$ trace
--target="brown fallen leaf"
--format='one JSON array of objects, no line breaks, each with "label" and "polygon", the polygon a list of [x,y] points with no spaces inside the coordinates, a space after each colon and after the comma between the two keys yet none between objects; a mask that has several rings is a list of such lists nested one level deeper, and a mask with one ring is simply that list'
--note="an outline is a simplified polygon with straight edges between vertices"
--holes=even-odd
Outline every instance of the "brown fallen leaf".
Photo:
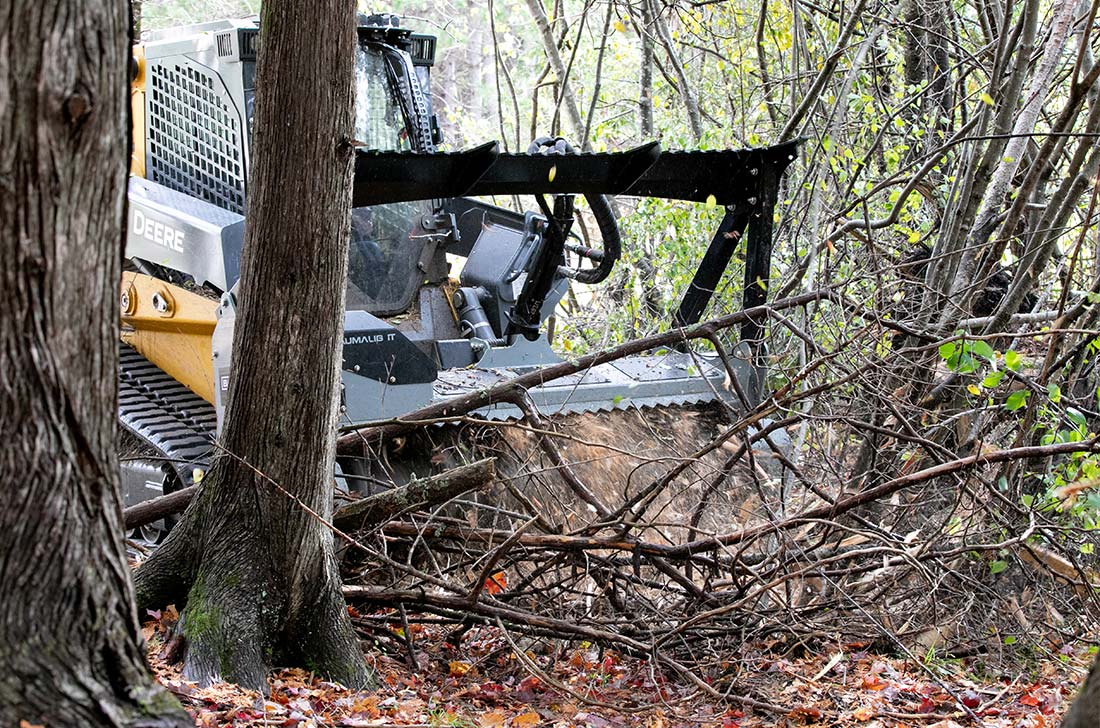
[{"label": "brown fallen leaf", "polygon": [[537,713],[533,711],[520,714],[512,718],[511,724],[512,728],[533,728],[539,724],[542,720],[541,716]]},{"label": "brown fallen leaf", "polygon": [[478,722],[481,728],[500,728],[505,725],[506,717],[500,710],[495,710],[483,714],[478,718]]},{"label": "brown fallen leaf", "polygon": [[863,722],[869,721],[874,717],[876,713],[874,709],[868,706],[862,706],[853,711],[853,717],[857,720]]},{"label": "brown fallen leaf", "polygon": [[822,712],[818,709],[812,706],[797,706],[791,710],[788,714],[791,717],[798,717],[813,720],[817,720],[821,718]]}]

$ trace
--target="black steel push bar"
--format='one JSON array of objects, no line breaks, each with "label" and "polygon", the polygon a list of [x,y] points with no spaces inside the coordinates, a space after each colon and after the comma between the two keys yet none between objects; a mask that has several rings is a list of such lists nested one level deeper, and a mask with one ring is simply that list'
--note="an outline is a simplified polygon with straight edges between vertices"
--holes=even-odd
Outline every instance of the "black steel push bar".
[{"label": "black steel push bar", "polygon": [[543,194],[595,194],[652,197],[710,203],[725,206],[743,204],[758,196],[760,183],[766,176],[777,180],[797,154],[797,140],[772,147],[740,150],[695,151],[662,151],[657,141],[623,152],[552,155],[501,153],[497,141],[460,152],[430,153],[357,150],[352,200],[355,207],[402,201],[488,195]]},{"label": "black steel push bar", "polygon": [[[622,195],[683,200],[722,206],[727,211],[682,299],[673,323],[681,327],[697,323],[706,309],[735,250],[746,237],[743,303],[748,309],[767,301],[771,262],[773,217],[782,175],[796,156],[800,139],[769,147],[735,150],[697,151],[662,151],[657,141],[623,152],[556,155],[502,153],[496,141],[461,152],[430,153],[357,150],[353,188],[354,207],[405,201],[499,195],[554,194]],[[763,339],[763,321],[749,321],[742,326],[741,339],[756,344]]]}]

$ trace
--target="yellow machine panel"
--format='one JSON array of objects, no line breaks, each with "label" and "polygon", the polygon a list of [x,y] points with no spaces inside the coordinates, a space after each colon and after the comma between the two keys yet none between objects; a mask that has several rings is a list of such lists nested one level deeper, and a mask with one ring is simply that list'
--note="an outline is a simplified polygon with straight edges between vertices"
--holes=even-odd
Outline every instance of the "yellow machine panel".
[{"label": "yellow machine panel", "polygon": [[132,346],[152,363],[208,402],[214,405],[214,381],[212,361],[212,337],[216,323],[217,302],[147,275],[126,272],[121,283],[121,339]]}]

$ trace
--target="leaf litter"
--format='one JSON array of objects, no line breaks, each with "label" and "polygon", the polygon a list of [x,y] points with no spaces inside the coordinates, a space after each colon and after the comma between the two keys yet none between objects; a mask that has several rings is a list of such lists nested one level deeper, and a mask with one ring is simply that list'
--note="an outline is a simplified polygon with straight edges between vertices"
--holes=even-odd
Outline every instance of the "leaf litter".
[{"label": "leaf litter", "polygon": [[[923,663],[866,652],[858,642],[792,658],[787,646],[777,643],[748,645],[725,666],[730,681],[716,688],[727,698],[716,699],[644,660],[590,644],[532,643],[521,659],[512,648],[517,643],[494,626],[472,627],[453,645],[453,625],[410,624],[408,636],[396,620],[385,631],[371,630],[363,641],[365,657],[375,673],[380,687],[370,692],[353,691],[299,669],[278,670],[269,679],[269,696],[226,683],[203,688],[182,679],[177,661],[181,652],[171,630],[179,614],[171,608],[149,614],[143,629],[149,660],[161,684],[176,696],[201,728],[260,726],[356,728],[396,726],[479,728],[756,728],[760,726],[851,726],[861,728],[963,728],[1056,728],[1093,656],[1085,646],[1053,646],[1047,659],[1036,660],[1030,675],[987,674],[981,657],[958,660],[928,659]],[[751,708],[752,700],[783,707],[781,712]],[[414,644],[416,669],[411,669],[406,646]],[[394,614],[369,615],[379,624]],[[537,665],[541,675],[531,674],[530,665]],[[351,610],[358,623],[365,618]]]}]

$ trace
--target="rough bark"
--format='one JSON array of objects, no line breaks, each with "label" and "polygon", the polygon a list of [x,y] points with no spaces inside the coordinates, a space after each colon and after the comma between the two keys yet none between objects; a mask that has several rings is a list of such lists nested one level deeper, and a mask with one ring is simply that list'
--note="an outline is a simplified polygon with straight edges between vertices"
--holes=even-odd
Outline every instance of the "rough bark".
[{"label": "rough bark", "polygon": [[163,602],[173,588],[166,574],[176,573],[190,584],[181,624],[187,643],[184,676],[205,683],[226,679],[262,691],[272,666],[297,665],[357,688],[370,680],[341,595],[332,532],[319,520],[332,518],[335,437],[349,228],[353,56],[355,3],[350,0],[273,0],[263,5],[251,182],[229,394],[220,451],[200,493],[162,547],[139,569],[136,580],[141,603]]},{"label": "rough bark", "polygon": [[1091,668],[1086,680],[1062,724],[1062,728],[1100,728],[1100,657]]},{"label": "rough bark", "polygon": [[191,724],[179,705],[155,684],[144,658],[122,538],[115,423],[117,391],[117,298],[126,183],[129,19],[125,4],[92,0],[45,4],[4,1],[0,6],[0,180],[0,434],[0,482],[6,501],[0,512],[0,583],[4,587],[0,620],[0,725],[179,726]]},{"label": "rough bark", "polygon": [[[904,52],[904,77],[907,88],[916,89],[927,83],[926,92],[921,94],[919,103],[906,105],[901,112],[909,123],[923,126],[930,129],[943,131],[949,129],[952,105],[950,78],[950,59],[948,45],[950,26],[948,22],[949,9],[942,0],[910,0],[906,8],[902,37]],[[927,139],[922,139],[909,150],[910,159],[916,160],[936,142],[936,135],[928,135]]]}]

